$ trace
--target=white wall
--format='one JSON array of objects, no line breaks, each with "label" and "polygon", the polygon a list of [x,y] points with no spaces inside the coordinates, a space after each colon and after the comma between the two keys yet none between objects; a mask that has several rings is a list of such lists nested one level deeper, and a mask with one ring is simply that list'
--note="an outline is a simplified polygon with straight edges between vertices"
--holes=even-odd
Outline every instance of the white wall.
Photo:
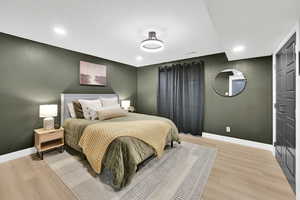
[{"label": "white wall", "polygon": [[[296,67],[296,199],[300,200],[300,137],[297,133],[300,133],[300,85],[299,66],[299,62],[300,40],[300,18],[297,23],[295,21],[295,25],[290,32],[291,33],[287,33],[286,37],[282,39],[281,43],[278,46],[273,55],[273,104],[274,105],[275,104],[276,96],[276,67],[275,69],[276,63],[276,54],[290,38],[295,32],[297,35],[297,39],[296,50],[297,54],[296,59],[297,64]],[[274,107],[273,105],[273,108],[273,140],[275,143],[276,139],[276,111]]]}]

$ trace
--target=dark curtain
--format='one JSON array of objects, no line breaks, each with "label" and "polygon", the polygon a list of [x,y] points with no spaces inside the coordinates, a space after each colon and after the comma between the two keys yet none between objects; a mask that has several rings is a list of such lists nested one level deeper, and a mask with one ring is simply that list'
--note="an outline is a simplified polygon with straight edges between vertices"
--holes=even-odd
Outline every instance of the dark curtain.
[{"label": "dark curtain", "polygon": [[194,135],[202,135],[203,125],[204,99],[204,62],[200,61],[200,62],[187,63],[183,64],[175,64],[171,66],[159,67],[158,100],[157,98],[158,112],[159,115],[170,119],[176,124],[180,132],[186,133],[190,133]]}]

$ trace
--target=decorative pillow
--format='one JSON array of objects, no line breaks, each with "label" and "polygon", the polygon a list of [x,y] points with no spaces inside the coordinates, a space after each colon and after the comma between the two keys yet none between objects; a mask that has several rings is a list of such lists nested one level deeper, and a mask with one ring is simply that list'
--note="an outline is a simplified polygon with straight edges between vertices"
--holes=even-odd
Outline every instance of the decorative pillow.
[{"label": "decorative pillow", "polygon": [[97,111],[101,109],[101,103],[99,99],[95,100],[78,100],[80,103],[82,107],[84,118],[88,120],[93,120],[97,119]]},{"label": "decorative pillow", "polygon": [[115,118],[127,116],[127,114],[128,112],[119,107],[113,106],[111,107],[107,107],[101,108],[101,109],[97,111],[98,119],[102,121],[103,120],[105,120]]},{"label": "decorative pillow", "polygon": [[76,118],[83,119],[84,117],[82,107],[79,101],[73,101],[73,106],[75,113]]},{"label": "decorative pillow", "polygon": [[76,118],[76,114],[74,108],[73,103],[69,103],[67,104],[69,113],[71,117],[72,118]]},{"label": "decorative pillow", "polygon": [[117,105],[119,104],[118,99],[117,97],[112,97],[114,98],[102,98],[100,99],[102,103],[103,108],[104,107],[108,107],[112,106]]}]

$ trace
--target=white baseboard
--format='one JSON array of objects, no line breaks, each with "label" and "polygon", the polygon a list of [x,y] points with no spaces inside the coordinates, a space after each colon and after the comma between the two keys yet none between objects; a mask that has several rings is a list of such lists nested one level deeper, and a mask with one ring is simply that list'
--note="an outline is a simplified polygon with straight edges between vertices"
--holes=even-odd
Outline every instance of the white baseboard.
[{"label": "white baseboard", "polygon": [[37,152],[35,147],[31,147],[33,148],[29,148],[14,152],[2,155],[0,155],[0,163],[6,162],[12,160],[26,156],[33,154]]},{"label": "white baseboard", "polygon": [[222,141],[227,142],[228,142],[245,146],[261,149],[269,151],[271,151],[273,154],[274,156],[274,147],[273,145],[257,142],[241,139],[225,136],[218,135],[204,132],[202,134],[203,137],[213,139]]},{"label": "white baseboard", "polygon": [[[233,143],[237,144],[251,147],[261,149],[270,151],[274,153],[274,146],[271,145],[247,140],[234,138],[232,137],[218,135],[204,132],[202,134],[203,137],[218,140]],[[0,155],[0,163],[6,162],[12,160],[23,157],[33,154],[37,152],[35,147],[31,147],[33,148],[29,148],[14,152],[2,155]]]}]

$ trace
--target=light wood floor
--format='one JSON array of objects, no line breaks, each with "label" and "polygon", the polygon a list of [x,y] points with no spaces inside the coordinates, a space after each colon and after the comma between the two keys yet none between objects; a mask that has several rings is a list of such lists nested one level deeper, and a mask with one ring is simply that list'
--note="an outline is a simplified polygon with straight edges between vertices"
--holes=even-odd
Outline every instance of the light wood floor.
[{"label": "light wood floor", "polygon": [[45,162],[40,160],[34,156],[29,156],[23,158],[17,159],[6,163],[0,164],[0,199],[7,200],[70,200],[77,199],[69,189],[64,185],[56,174],[49,168]]},{"label": "light wood floor", "polygon": [[295,196],[280,168],[271,152],[243,146],[204,138],[197,138],[188,135],[186,136],[182,136],[183,140],[190,142],[217,148],[218,152],[216,159],[203,195],[202,200],[295,200]]},{"label": "light wood floor", "polygon": [[[214,147],[218,149],[218,154],[203,195],[202,200],[294,200],[295,197],[275,159],[270,152],[228,143],[208,139],[189,136],[182,136],[183,140],[203,145]],[[0,164],[0,199],[9,200],[69,200],[76,199],[70,190],[65,186],[51,169],[44,162],[39,160],[34,157],[26,157],[5,163]]]}]

